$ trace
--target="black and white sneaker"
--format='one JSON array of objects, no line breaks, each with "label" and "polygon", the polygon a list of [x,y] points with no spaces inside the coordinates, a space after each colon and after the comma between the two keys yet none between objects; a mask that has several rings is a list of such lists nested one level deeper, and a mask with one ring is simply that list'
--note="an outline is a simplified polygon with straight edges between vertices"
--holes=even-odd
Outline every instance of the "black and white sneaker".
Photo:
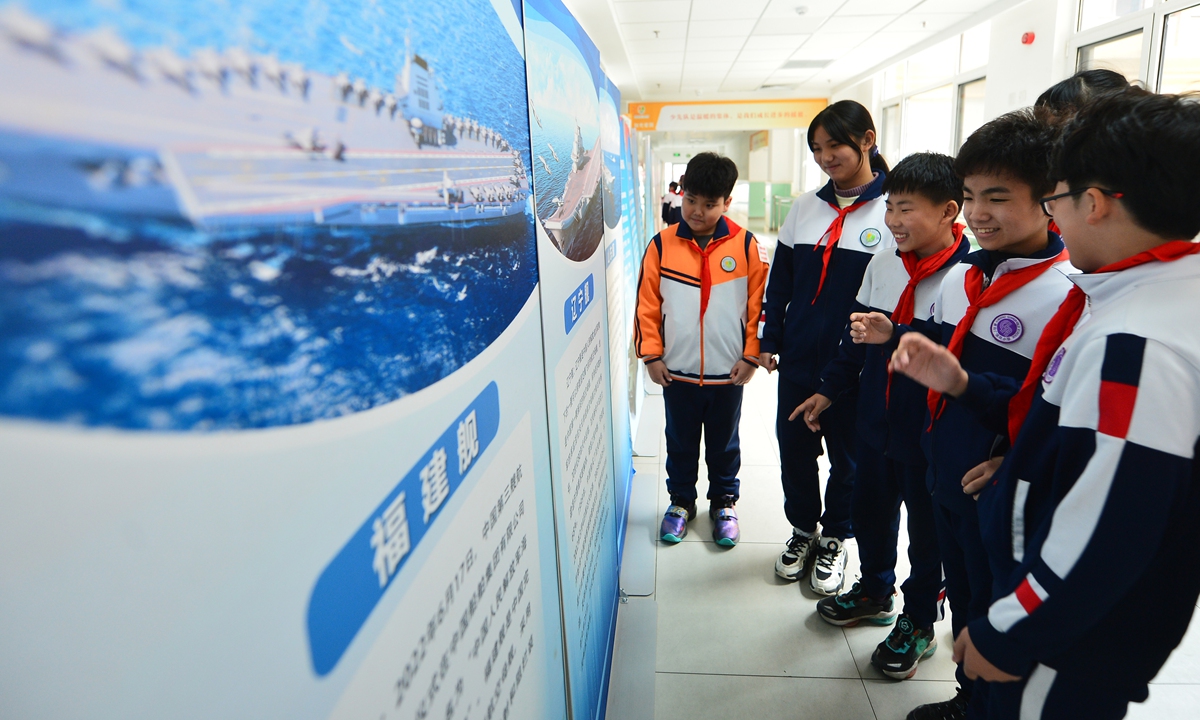
[{"label": "black and white sneaker", "polygon": [[775,572],[781,578],[788,581],[796,581],[802,579],[807,572],[815,541],[815,535],[806,535],[794,528],[792,537],[788,540],[785,549],[778,559],[775,565]]},{"label": "black and white sneaker", "polygon": [[961,688],[957,689],[955,697],[945,701],[918,706],[906,716],[906,720],[966,720],[968,707],[972,695]]},{"label": "black and white sneaker", "polygon": [[888,637],[878,645],[871,658],[871,662],[878,670],[892,679],[901,680],[911,678],[916,674],[918,663],[934,654],[937,648],[937,641],[933,630],[918,628],[906,614],[901,614]]},{"label": "black and white sneaker", "polygon": [[830,537],[821,537],[813,551],[814,560],[810,582],[810,586],[815,593],[827,596],[836,595],[843,588],[847,561],[847,553],[842,540]]}]

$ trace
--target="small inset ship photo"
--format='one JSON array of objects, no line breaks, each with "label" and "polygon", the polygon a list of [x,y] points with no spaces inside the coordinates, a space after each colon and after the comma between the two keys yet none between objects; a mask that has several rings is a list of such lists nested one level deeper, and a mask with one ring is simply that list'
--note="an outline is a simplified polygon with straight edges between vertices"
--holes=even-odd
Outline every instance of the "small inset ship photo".
[{"label": "small inset ship photo", "polygon": [[426,387],[466,363],[494,341],[525,304],[537,283],[523,58],[497,13],[515,10],[486,0],[463,0],[452,10],[412,1],[317,0],[282,18],[266,0],[247,0],[226,17],[201,0],[175,0],[159,18],[100,0],[48,0],[30,5],[0,2],[0,305],[0,416],[134,429],[198,430],[282,425],[334,417],[375,407]]},{"label": "small inset ship photo", "polygon": [[533,151],[537,157],[532,167],[537,217],[555,248],[570,260],[580,262],[591,258],[602,241],[605,214],[603,192],[606,173],[598,123],[599,109],[592,72],[567,37],[553,24],[539,15],[534,7],[526,5],[526,33],[539,41],[527,43],[527,59],[531,75],[545,80],[539,87],[531,88],[529,102]]}]

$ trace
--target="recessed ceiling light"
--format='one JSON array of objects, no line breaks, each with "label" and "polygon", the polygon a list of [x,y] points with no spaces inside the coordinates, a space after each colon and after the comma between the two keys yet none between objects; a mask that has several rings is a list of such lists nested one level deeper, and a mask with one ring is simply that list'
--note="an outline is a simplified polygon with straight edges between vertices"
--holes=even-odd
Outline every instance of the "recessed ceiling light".
[{"label": "recessed ceiling light", "polygon": [[783,64],[780,69],[822,69],[831,64],[834,60],[792,60]]}]

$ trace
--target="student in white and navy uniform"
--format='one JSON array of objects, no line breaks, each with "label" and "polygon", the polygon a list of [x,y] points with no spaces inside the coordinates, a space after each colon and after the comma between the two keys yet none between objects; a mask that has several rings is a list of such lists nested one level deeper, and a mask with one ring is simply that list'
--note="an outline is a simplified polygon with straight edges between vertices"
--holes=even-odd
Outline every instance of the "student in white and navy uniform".
[{"label": "student in white and navy uniform", "polygon": [[[961,363],[965,379],[960,393],[930,393],[928,430],[923,439],[929,465],[928,481],[955,635],[971,620],[985,615],[991,599],[993,577],[980,533],[976,503],[963,487],[964,478],[993,470],[1008,448],[1006,399],[1015,395],[1028,370],[1038,336],[1072,286],[1066,275],[1072,271],[1061,237],[1047,230],[1048,218],[1038,201],[1052,189],[1049,173],[1056,132],[1041,112],[1017,111],[988,122],[966,140],[955,161],[955,173],[964,180],[964,217],[982,246],[947,274],[935,303],[934,317],[941,330],[937,339],[952,362]],[[977,689],[960,665],[956,674],[961,689],[953,699],[916,708],[910,716],[914,720],[959,716],[980,717],[987,689]]]},{"label": "student in white and navy uniform", "polygon": [[[815,116],[808,130],[808,143],[818,164],[831,179],[823,188],[797,198],[781,228],[764,304],[760,364],[780,371],[776,429],[781,455],[781,478],[785,496],[785,514],[795,530],[776,564],[776,573],[786,580],[800,580],[808,572],[810,555],[814,558],[810,584],[815,592],[831,596],[842,588],[846,558],[843,541],[852,536],[850,505],[854,474],[854,397],[846,397],[822,419],[822,433],[811,432],[803,421],[789,421],[792,410],[818,390],[825,366],[835,357],[868,262],[877,253],[894,251],[895,243],[884,223],[883,184],[888,167],[877,148],[874,124],[866,108],[849,100],[832,104]],[[828,449],[831,469],[823,514],[817,463],[823,434]]]},{"label": "student in white and navy uniform", "polygon": [[[867,623],[895,626],[872,654],[871,663],[886,676],[903,680],[916,674],[918,663],[938,649],[933,627],[942,614],[942,576],[932,505],[926,482],[927,465],[920,438],[926,419],[926,389],[909,378],[889,373],[888,361],[901,335],[914,331],[941,338],[931,314],[943,279],[971,250],[962,225],[955,222],[963,202],[962,180],[955,175],[952,158],[932,152],[909,155],[891,171],[884,184],[887,200],[886,224],[898,243],[896,252],[876,254],[869,264],[836,360],[826,366],[819,392],[795,410],[814,431],[819,429],[819,416],[851,387],[859,385],[857,416],[857,461],[851,515],[859,552],[861,580],[848,591],[816,604],[821,619],[838,626]],[[901,501],[907,508],[910,572],[903,585],[904,610],[897,620],[895,603],[897,551]]]},{"label": "student in white and navy uniform", "polygon": [[[1026,382],[1008,405],[1015,444],[979,498],[979,513],[987,552],[998,572],[994,597],[986,616],[972,620],[955,645],[968,674],[987,680],[989,719],[1124,718],[1128,703],[1146,700],[1149,684],[1184,635],[1200,595],[1200,475],[1200,327],[1180,315],[1180,308],[1200,308],[1200,246],[1191,240],[1200,230],[1200,175],[1200,106],[1192,99],[1130,90],[1095,99],[1068,125],[1056,156],[1054,174],[1061,182],[1045,204],[1062,231],[1079,274],[1071,276],[1074,287],[1039,340]],[[922,360],[901,343],[894,363],[901,368]]]}]

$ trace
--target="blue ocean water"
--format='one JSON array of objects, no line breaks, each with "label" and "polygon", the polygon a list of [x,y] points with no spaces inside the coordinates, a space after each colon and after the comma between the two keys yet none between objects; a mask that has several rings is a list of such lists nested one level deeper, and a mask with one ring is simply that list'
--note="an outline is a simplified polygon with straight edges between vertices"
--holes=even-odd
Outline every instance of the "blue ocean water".
[{"label": "blue ocean water", "polygon": [[212,430],[286,425],[340,416],[377,406],[438,381],[485,349],[519,312],[537,280],[533,230],[525,215],[472,225],[377,229],[315,226],[201,234],[184,225],[91,214],[59,213],[58,224],[14,219],[12,209],[0,223],[0,410],[7,415],[88,425],[143,429]]},{"label": "blue ocean water", "polygon": [[[126,429],[207,430],[270,427],[336,417],[382,405],[439,381],[476,356],[500,335],[524,305],[538,282],[532,212],[492,221],[410,227],[296,225],[204,231],[168,214],[78,206],[68,209],[23,201],[0,187],[0,415]],[[389,89],[404,59],[405,40],[433,66],[447,112],[472,117],[501,131],[514,147],[529,153],[524,63],[488,0],[444,3],[313,0],[302,4],[280,1],[125,0],[121,2],[49,0],[30,10],[69,34],[107,26],[136,48],[169,46],[185,57],[200,48],[240,47],[330,74],[344,71]],[[22,167],[12,166],[7,180],[19,184]],[[65,156],[74,152],[65,140],[58,147]]]}]

